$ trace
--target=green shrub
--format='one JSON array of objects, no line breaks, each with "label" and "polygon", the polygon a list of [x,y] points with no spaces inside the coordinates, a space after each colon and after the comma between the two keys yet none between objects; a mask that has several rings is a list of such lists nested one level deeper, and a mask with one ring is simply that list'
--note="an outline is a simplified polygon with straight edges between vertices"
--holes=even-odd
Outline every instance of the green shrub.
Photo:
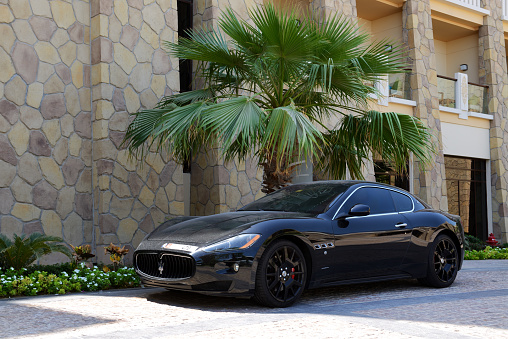
[{"label": "green shrub", "polygon": [[466,250],[465,255],[465,260],[474,260],[497,259],[508,259],[508,248],[503,248],[486,246],[484,250],[472,250],[470,251]]},{"label": "green shrub", "polygon": [[467,234],[465,234],[465,250],[469,251],[474,250],[479,251],[483,250],[487,246],[486,242],[474,236]]},{"label": "green shrub", "polygon": [[72,258],[71,252],[65,245],[61,244],[62,239],[58,237],[49,236],[38,233],[34,233],[28,236],[24,234],[19,236],[15,234],[13,240],[11,240],[4,235],[0,233],[0,264],[4,267],[12,267],[16,270],[27,267],[37,259],[38,259],[44,255],[54,252],[60,252]]},{"label": "green shrub", "polygon": [[133,268],[122,267],[115,271],[105,272],[96,266],[90,269],[82,262],[76,268],[69,270],[70,264],[51,265],[53,272],[61,271],[57,274],[42,271],[23,268],[19,270],[12,268],[2,271],[0,268],[0,297],[9,297],[21,295],[31,296],[42,294],[63,294],[71,292],[86,291],[95,291],[113,288],[118,288],[135,287],[140,285],[140,280]]}]

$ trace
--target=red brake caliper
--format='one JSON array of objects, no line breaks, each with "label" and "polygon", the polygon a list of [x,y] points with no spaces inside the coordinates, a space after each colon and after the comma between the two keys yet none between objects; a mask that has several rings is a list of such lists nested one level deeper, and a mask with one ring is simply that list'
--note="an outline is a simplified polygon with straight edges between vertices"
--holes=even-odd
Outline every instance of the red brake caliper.
[{"label": "red brake caliper", "polygon": [[[294,268],[293,267],[291,270],[292,273],[296,270]],[[295,275],[293,274],[291,276],[292,279],[294,279]]]}]

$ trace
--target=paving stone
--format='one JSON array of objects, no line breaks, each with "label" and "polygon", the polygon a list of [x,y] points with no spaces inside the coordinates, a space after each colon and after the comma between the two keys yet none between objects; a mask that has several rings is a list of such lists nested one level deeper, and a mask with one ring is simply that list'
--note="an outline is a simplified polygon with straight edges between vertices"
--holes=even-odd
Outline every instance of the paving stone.
[{"label": "paving stone", "polygon": [[60,169],[58,165],[54,160],[55,159],[42,157],[38,159],[39,163],[43,177],[56,189],[60,189],[65,186],[64,179]]},{"label": "paving stone", "polygon": [[30,152],[35,155],[46,156],[48,157],[51,156],[51,149],[49,144],[45,136],[39,131],[31,131],[30,133],[29,144],[29,152]]},{"label": "paving stone", "polygon": [[10,4],[13,13],[16,18],[21,19],[25,19],[29,18],[32,14],[31,8],[28,0],[17,0],[15,1],[11,1]]},{"label": "paving stone", "polygon": [[41,212],[41,210],[35,206],[31,204],[19,203],[15,203],[14,207],[12,209],[11,214],[15,217],[25,222],[34,220],[39,219]]},{"label": "paving stone", "polygon": [[51,94],[60,93],[64,92],[65,85],[64,84],[60,79],[57,74],[53,74],[50,78],[43,86],[43,87],[44,94]]},{"label": "paving stone", "polygon": [[55,31],[56,31],[57,27],[54,21],[50,19],[38,16],[34,16],[28,20],[38,40],[46,41],[50,41],[51,38]]},{"label": "paving stone", "polygon": [[18,122],[11,130],[8,134],[9,139],[11,144],[19,157],[27,150],[29,138],[29,131],[22,122]]},{"label": "paving stone", "polygon": [[41,112],[43,117],[48,120],[56,118],[60,118],[62,116],[66,113],[66,109],[65,102],[63,94],[52,94],[44,96],[41,105]]},{"label": "paving stone", "polygon": [[0,160],[2,160],[14,166],[16,166],[18,162],[16,155],[16,153],[13,148],[10,144],[8,139],[6,135],[0,134]]},{"label": "paving stone", "polygon": [[57,50],[51,43],[44,41],[38,41],[34,46],[35,49],[40,60],[40,61],[48,63],[53,65],[59,63],[61,60]]},{"label": "paving stone", "polygon": [[25,82],[29,84],[33,83],[36,79],[38,68],[39,61],[36,53],[33,47],[20,43],[16,43],[13,50],[12,55],[14,66],[18,74],[22,77]]},{"label": "paving stone", "polygon": [[52,152],[54,160],[60,165],[64,162],[68,155],[68,143],[66,138],[61,138],[57,143]]},{"label": "paving stone", "polygon": [[5,86],[4,90],[4,94],[5,98],[18,105],[19,107],[25,103],[25,98],[27,91],[27,86],[20,76],[16,76],[10,80]]},{"label": "paving stone", "polygon": [[57,205],[58,191],[46,181],[40,181],[33,189],[33,204],[42,209],[49,210],[55,210]]},{"label": "paving stone", "polygon": [[41,217],[41,223],[45,234],[49,236],[53,236],[62,237],[62,226],[61,219],[55,211],[49,210],[43,210]]},{"label": "paving stone", "polygon": [[[42,98],[44,93],[44,89],[43,84],[39,83],[40,82],[36,82],[29,85],[28,88],[26,101],[27,105],[31,106],[38,109],[40,107]],[[39,116],[41,120],[42,116],[41,116],[39,111],[37,111]],[[34,123],[30,123],[31,126],[35,125]],[[37,119],[37,124],[39,123],[39,119]],[[42,120],[39,124],[42,125]],[[26,121],[25,124],[27,124]]]},{"label": "paving stone", "polygon": [[57,65],[56,64],[55,69],[57,74],[63,82],[66,86],[67,85],[72,82],[72,79],[70,69],[65,64],[61,63]]},{"label": "paving stone", "polygon": [[2,72],[0,72],[0,81],[5,83],[6,82],[16,73],[15,69],[12,63],[11,57],[2,49],[0,49],[0,69],[2,69]]},{"label": "paving stone", "polygon": [[119,220],[115,217],[109,214],[103,215],[105,214],[103,214],[99,216],[99,225],[100,231],[102,234],[115,233],[118,227]]},{"label": "paving stone", "polygon": [[64,29],[68,29],[76,20],[72,6],[72,5],[63,1],[57,1],[51,1],[50,4],[54,20],[58,26]]},{"label": "paving stone", "polygon": [[121,43],[131,51],[133,51],[137,41],[138,41],[140,35],[139,31],[128,25],[123,27],[122,32],[120,39],[120,43]]},{"label": "paving stone", "polygon": [[82,244],[83,240],[83,219],[76,213],[71,213],[67,219],[63,223],[63,238],[68,244],[72,244],[75,246]]},{"label": "paving stone", "polygon": [[56,120],[51,120],[43,122],[42,130],[51,146],[55,146],[57,141],[60,139],[61,135],[60,124],[59,120],[55,119]]},{"label": "paving stone", "polygon": [[56,207],[56,211],[62,219],[66,218],[73,210],[74,203],[75,197],[75,189],[71,187],[64,187],[59,191],[57,201]]},{"label": "paving stone", "polygon": [[9,239],[13,239],[13,234],[21,235],[23,228],[23,223],[10,216],[3,216],[0,220],[0,232],[4,235],[8,237]]},{"label": "paving stone", "polygon": [[15,201],[10,189],[8,188],[0,188],[0,215],[2,214],[4,215],[9,213]]},{"label": "paving stone", "polygon": [[91,124],[90,117],[91,117],[90,113],[81,112],[76,118],[75,123],[75,129],[76,133],[82,137],[87,138],[91,138]]},{"label": "paving stone", "polygon": [[32,221],[34,222],[29,222],[24,224],[23,226],[23,230],[22,232],[27,235],[34,234],[32,233],[37,233],[44,234],[44,230],[40,221]]}]

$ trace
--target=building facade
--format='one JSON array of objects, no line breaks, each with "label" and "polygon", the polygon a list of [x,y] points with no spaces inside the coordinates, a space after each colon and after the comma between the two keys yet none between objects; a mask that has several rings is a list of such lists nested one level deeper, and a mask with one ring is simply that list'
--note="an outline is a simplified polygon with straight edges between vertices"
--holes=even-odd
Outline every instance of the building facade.
[{"label": "building facade", "polygon": [[[198,155],[186,170],[163,154],[152,152],[142,159],[132,159],[121,143],[133,113],[154,106],[163,96],[189,88],[192,66],[166,55],[164,41],[175,41],[190,27],[215,26],[222,11],[229,6],[240,17],[248,19],[248,8],[262,5],[264,0],[0,0],[0,175],[0,232],[7,235],[37,232],[58,236],[73,245],[92,244],[100,261],[106,261],[101,247],[113,242],[134,249],[147,233],[167,218],[176,215],[202,215],[222,212],[241,207],[261,196],[262,172],[251,159],[226,163],[212,150]],[[373,40],[388,38],[387,52],[392,44],[403,43],[407,48],[408,73],[382,78],[375,84],[383,95],[372,99],[372,109],[398,112],[419,117],[434,132],[439,150],[430,169],[409,161],[409,174],[403,178],[397,176],[378,158],[366,165],[366,177],[408,188],[434,207],[460,215],[468,232],[482,238],[492,232],[506,243],[508,228],[508,145],[507,106],[508,92],[506,40],[508,36],[508,0],[298,0],[298,4],[313,11],[322,20],[337,13],[346,16],[372,35]],[[311,164],[301,167],[294,181],[309,181],[314,177]],[[62,259],[56,255],[45,258],[46,262]],[[287,7],[290,1],[279,0],[279,4]]]}]

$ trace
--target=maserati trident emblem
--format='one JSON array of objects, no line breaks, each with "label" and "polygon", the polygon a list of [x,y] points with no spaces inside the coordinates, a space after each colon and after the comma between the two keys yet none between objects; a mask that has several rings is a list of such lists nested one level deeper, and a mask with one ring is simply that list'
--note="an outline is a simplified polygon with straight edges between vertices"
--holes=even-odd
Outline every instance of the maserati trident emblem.
[{"label": "maserati trident emblem", "polygon": [[159,261],[158,269],[161,275],[162,275],[164,268],[164,264],[162,260]]}]

